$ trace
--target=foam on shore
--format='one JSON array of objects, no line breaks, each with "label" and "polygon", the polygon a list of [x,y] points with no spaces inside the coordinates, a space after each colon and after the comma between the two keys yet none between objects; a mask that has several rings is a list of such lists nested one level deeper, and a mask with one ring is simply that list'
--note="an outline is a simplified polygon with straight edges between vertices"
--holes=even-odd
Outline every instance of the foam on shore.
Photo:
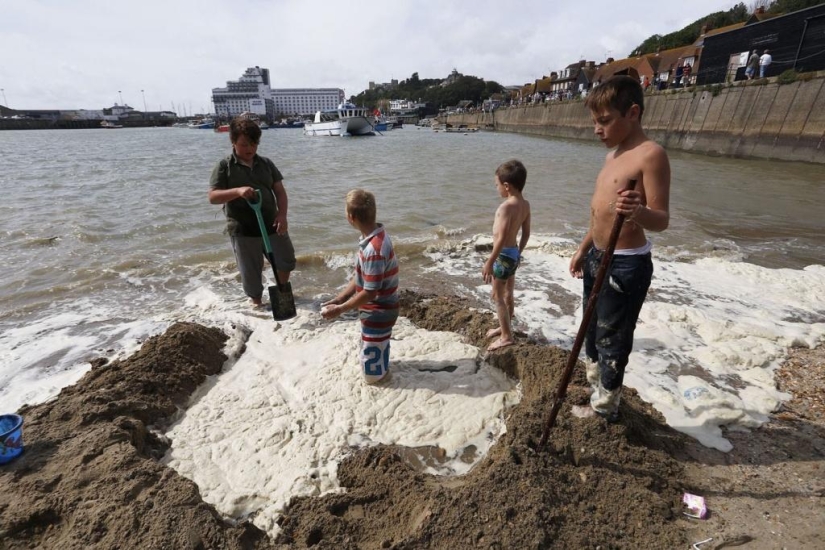
[{"label": "foam on shore", "polygon": [[[790,396],[777,391],[772,374],[786,356],[788,346],[815,347],[825,341],[825,266],[814,265],[803,269],[769,269],[741,261],[737,253],[689,261],[670,260],[654,247],[654,274],[651,289],[637,325],[634,348],[624,382],[664,415],[669,425],[698,439],[704,445],[728,452],[732,444],[722,436],[721,424],[734,429],[756,427],[768,420],[768,414]],[[532,237],[516,279],[516,326],[550,343],[571,349],[581,318],[581,282],[568,275],[568,264],[577,243],[561,239]],[[432,269],[460,277],[475,277],[487,254],[475,250],[484,248],[486,238],[475,237],[448,251],[431,251]],[[480,284],[469,290],[481,298],[487,298],[491,286]]]},{"label": "foam on shore", "polygon": [[[199,485],[203,498],[231,517],[253,516],[255,524],[273,534],[277,531],[276,518],[292,497],[338,491],[337,465],[350,448],[382,443],[412,447],[437,446],[443,451],[444,462],[427,470],[434,474],[460,474],[469,470],[505,430],[503,412],[519,400],[519,388],[501,372],[480,361],[478,348],[464,343],[457,334],[419,329],[403,318],[398,320],[391,345],[391,379],[382,385],[368,386],[363,382],[358,363],[360,341],[359,322],[354,317],[325,323],[317,312],[299,308],[299,317],[285,323],[274,323],[268,314],[246,318],[246,326],[252,331],[239,358],[204,389],[179,422],[167,434],[174,442],[167,458],[168,464]],[[217,321],[218,303],[201,290],[191,297],[192,303],[200,303]],[[238,356],[239,340],[231,338],[228,351],[231,357]]]}]

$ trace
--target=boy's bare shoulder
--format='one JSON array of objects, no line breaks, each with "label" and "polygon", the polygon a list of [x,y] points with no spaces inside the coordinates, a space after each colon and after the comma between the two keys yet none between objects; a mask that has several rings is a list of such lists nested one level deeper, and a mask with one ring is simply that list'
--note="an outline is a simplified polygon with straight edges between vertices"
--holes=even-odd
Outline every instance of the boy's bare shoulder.
[{"label": "boy's bare shoulder", "polygon": [[661,145],[654,141],[649,139],[639,145],[638,147],[640,154],[647,158],[651,158],[662,157],[667,158],[667,154],[665,149]]}]

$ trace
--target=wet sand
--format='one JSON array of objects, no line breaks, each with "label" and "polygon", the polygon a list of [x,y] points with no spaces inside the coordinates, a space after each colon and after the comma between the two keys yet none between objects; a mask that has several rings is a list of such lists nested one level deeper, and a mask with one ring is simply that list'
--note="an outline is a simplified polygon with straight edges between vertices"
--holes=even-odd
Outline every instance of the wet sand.
[{"label": "wet sand", "polygon": [[[570,414],[570,405],[587,403],[587,391],[582,367],[577,370],[546,449],[536,449],[568,351],[525,341],[488,355],[490,363],[522,381],[523,401],[508,412],[507,431],[478,466],[462,477],[437,477],[421,473],[408,450],[385,446],[354,450],[340,465],[338,477],[346,493],[294,499],[279,521],[282,533],[274,540],[249,522],[224,518],[201,499],[197,486],[158,461],[170,445],[161,434],[207,377],[219,373],[226,358],[221,350],[226,338],[219,330],[180,322],[147,341],[133,357],[109,364],[99,360],[85,377],[48,403],[22,409],[26,450],[19,459],[0,468],[0,549],[33,548],[553,548],[681,548],[713,536],[714,540],[701,548],[722,548],[745,543],[747,548],[816,548],[825,520],[821,466],[825,451],[822,391],[825,387],[825,354],[820,350],[794,350],[777,376],[778,388],[794,394],[767,425],[750,433],[726,433],[736,447],[728,455],[705,447],[667,427],[656,411],[627,390],[618,424],[609,425],[599,418],[577,419]],[[482,348],[486,331],[495,325],[493,315],[460,298],[404,293],[402,314],[424,329],[455,331]],[[707,497],[711,515],[706,521],[684,517],[680,501],[685,490]]]}]

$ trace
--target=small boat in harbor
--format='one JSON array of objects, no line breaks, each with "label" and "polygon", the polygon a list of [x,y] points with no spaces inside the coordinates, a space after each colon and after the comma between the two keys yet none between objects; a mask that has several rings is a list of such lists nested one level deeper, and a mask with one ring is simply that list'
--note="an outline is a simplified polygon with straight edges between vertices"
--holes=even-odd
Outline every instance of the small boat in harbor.
[{"label": "small boat in harbor", "polygon": [[190,124],[188,124],[187,128],[192,129],[214,129],[216,123],[211,119],[206,118],[204,119],[192,121]]},{"label": "small boat in harbor", "polygon": [[304,134],[311,136],[341,136],[374,135],[374,128],[367,116],[371,116],[366,108],[358,107],[350,103],[341,103],[336,110],[317,112],[313,121],[304,124]]},{"label": "small boat in harbor", "polygon": [[277,122],[270,125],[270,128],[276,129],[291,128],[303,128],[305,123],[302,119],[282,119]]},{"label": "small boat in harbor", "polygon": [[228,124],[221,124],[215,127],[215,132],[220,132],[222,133],[231,131],[230,130],[230,125]]},{"label": "small boat in harbor", "polygon": [[103,120],[100,124],[101,128],[108,129],[116,129],[123,128],[123,126],[121,125],[115,124],[112,122],[107,120]]}]

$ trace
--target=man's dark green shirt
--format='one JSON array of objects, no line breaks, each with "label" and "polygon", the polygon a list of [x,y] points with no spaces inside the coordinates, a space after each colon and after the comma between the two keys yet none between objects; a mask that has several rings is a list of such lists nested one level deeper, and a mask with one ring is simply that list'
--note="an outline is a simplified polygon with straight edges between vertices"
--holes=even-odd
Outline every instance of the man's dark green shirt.
[{"label": "man's dark green shirt", "polygon": [[[251,168],[239,162],[234,153],[218,162],[213,170],[210,179],[210,190],[214,189],[223,190],[249,186],[259,190],[262,198],[262,213],[269,235],[276,232],[273,226],[277,212],[277,205],[273,191],[275,182],[284,180],[281,174],[271,159],[255,154]],[[224,210],[227,220],[227,232],[234,236],[261,236],[256,216],[254,211],[242,197],[225,203]]]}]

